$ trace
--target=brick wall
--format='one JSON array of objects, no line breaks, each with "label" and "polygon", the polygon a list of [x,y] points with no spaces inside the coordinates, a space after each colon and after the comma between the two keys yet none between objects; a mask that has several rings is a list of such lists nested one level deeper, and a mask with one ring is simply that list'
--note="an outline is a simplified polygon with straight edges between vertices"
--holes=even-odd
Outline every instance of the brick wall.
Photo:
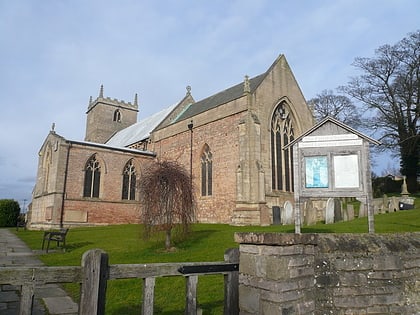
[{"label": "brick wall", "polygon": [[240,276],[239,280],[240,314],[244,315],[255,314],[377,314],[400,314],[411,315],[420,313],[420,233],[394,234],[383,235],[373,234],[307,234],[239,233],[234,237],[240,244]]},{"label": "brick wall", "polygon": [[[204,124],[194,123],[193,136],[192,170],[193,184],[196,196],[198,213],[197,218],[199,222],[214,223],[231,223],[232,212],[235,207],[236,197],[236,171],[239,159],[238,136],[238,122],[242,115],[238,114]],[[190,148],[191,136],[190,131],[186,129],[188,122],[184,122],[185,131],[155,142],[153,150],[156,152],[159,159],[164,159],[175,160],[185,167],[189,172],[190,168]],[[208,145],[212,154],[212,169],[213,181],[212,185],[213,191],[211,196],[202,196],[201,191],[201,157],[205,144]]]},{"label": "brick wall", "polygon": [[[88,225],[107,224],[140,223],[140,217],[139,190],[136,191],[136,200],[122,200],[122,184],[124,167],[128,161],[132,160],[137,173],[137,178],[141,177],[142,169],[147,167],[154,159],[153,155],[121,150],[121,151],[114,150],[104,147],[72,143],[67,161],[67,155],[69,144],[57,136],[49,135],[49,141],[55,145],[46,145],[42,151],[38,169],[38,181],[34,190],[29,227],[34,228],[44,228],[57,227],[62,223],[66,225]],[[94,153],[100,164],[101,172],[99,198],[89,198],[83,196],[84,178],[86,163]],[[51,152],[50,171],[46,173],[44,159],[45,152]],[[65,170],[68,163],[67,180],[65,181]],[[55,146],[56,150],[48,149]],[[65,189],[64,200],[62,194]]]},{"label": "brick wall", "polygon": [[[122,200],[121,196],[122,192],[122,174],[126,163],[132,158],[138,176],[140,176],[142,169],[152,162],[153,158],[148,156],[143,156],[126,152],[114,152],[110,150],[98,148],[94,151],[91,147],[73,146],[70,152],[69,161],[69,165],[65,204],[65,211],[87,211],[87,223],[94,224],[107,224],[140,223],[140,206],[138,200],[138,190],[136,194],[137,201],[132,201]],[[83,198],[84,174],[84,170],[86,162],[94,152],[101,165],[101,173],[100,198]]]}]

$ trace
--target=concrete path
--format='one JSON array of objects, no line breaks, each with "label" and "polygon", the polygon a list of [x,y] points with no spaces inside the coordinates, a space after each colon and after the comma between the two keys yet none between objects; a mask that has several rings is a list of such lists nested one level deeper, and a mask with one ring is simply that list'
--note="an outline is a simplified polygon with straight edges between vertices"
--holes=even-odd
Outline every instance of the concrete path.
[{"label": "concrete path", "polygon": [[[35,298],[33,311],[33,315],[43,315],[47,314],[54,315],[64,314],[69,315],[76,315],[78,312],[78,307],[60,286],[55,284],[50,284],[35,288]],[[2,267],[8,266],[23,266],[42,265],[42,262],[38,259],[33,251],[27,247],[25,243],[21,240],[13,233],[7,229],[1,228],[0,231],[0,272]],[[0,314],[5,315],[19,315],[19,302],[20,298],[19,291],[19,287],[8,285],[0,285]]]}]

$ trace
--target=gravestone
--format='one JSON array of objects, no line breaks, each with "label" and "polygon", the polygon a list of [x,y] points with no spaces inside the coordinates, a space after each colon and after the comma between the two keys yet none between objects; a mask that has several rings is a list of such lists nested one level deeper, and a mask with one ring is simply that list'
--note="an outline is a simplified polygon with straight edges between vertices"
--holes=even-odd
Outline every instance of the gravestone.
[{"label": "gravestone", "polygon": [[388,197],[385,193],[383,196],[383,207],[382,205],[383,211],[384,213],[388,213],[389,211],[389,202]]},{"label": "gravestone", "polygon": [[399,210],[399,201],[397,197],[396,196],[392,196],[390,199],[389,206],[389,212],[394,212]]},{"label": "gravestone", "polygon": [[346,218],[343,220],[348,221],[354,220],[354,208],[353,204],[347,204],[346,211],[345,210]]},{"label": "gravestone", "polygon": [[374,212],[374,214],[381,214],[381,209],[383,200],[381,199],[383,198],[376,198],[372,200],[372,204]]},{"label": "gravestone", "polygon": [[281,208],[278,206],[274,206],[272,207],[273,215],[273,225],[280,225],[281,223]]},{"label": "gravestone", "polygon": [[361,201],[359,211],[359,216],[358,214],[359,219],[361,217],[366,217],[367,215],[367,209],[366,204],[362,201],[360,200],[358,201]]},{"label": "gravestone", "polygon": [[329,198],[327,201],[326,205],[325,218],[325,223],[328,224],[334,223],[334,216],[335,210],[334,212],[335,207],[334,202],[334,198]]},{"label": "gravestone", "polygon": [[284,215],[283,224],[285,225],[294,223],[294,215],[293,206],[291,202],[290,201],[286,201],[284,204]]},{"label": "gravestone", "polygon": [[305,204],[305,211],[306,215],[305,216],[305,220],[307,225],[313,225],[316,223],[317,215],[317,210],[314,206],[312,201],[310,200],[308,200]]},{"label": "gravestone", "polygon": [[339,198],[334,198],[334,222],[339,222],[343,220],[342,210],[341,201]]}]

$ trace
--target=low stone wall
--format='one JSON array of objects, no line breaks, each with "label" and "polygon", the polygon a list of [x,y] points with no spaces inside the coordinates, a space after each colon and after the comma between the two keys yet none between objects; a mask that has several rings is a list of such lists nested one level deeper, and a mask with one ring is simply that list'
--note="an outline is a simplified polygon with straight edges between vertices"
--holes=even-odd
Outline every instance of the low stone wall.
[{"label": "low stone wall", "polygon": [[235,240],[240,243],[239,300],[240,314],[274,314],[278,315],[295,314],[403,314],[407,315],[420,314],[420,233],[393,234],[307,234],[254,233],[236,233]]}]

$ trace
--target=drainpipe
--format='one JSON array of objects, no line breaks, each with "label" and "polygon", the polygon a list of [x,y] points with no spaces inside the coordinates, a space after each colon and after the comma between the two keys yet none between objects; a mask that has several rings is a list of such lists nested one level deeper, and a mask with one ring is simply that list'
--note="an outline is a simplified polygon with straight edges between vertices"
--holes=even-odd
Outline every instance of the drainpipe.
[{"label": "drainpipe", "polygon": [[190,130],[190,183],[192,189],[192,171],[193,149],[193,122],[192,119],[188,125],[188,129]]},{"label": "drainpipe", "polygon": [[64,177],[63,191],[62,198],[62,202],[60,216],[60,228],[63,228],[64,207],[65,202],[66,190],[67,176],[68,172],[69,158],[70,150],[72,145],[69,141],[68,143],[68,148],[66,157],[66,161]]}]

